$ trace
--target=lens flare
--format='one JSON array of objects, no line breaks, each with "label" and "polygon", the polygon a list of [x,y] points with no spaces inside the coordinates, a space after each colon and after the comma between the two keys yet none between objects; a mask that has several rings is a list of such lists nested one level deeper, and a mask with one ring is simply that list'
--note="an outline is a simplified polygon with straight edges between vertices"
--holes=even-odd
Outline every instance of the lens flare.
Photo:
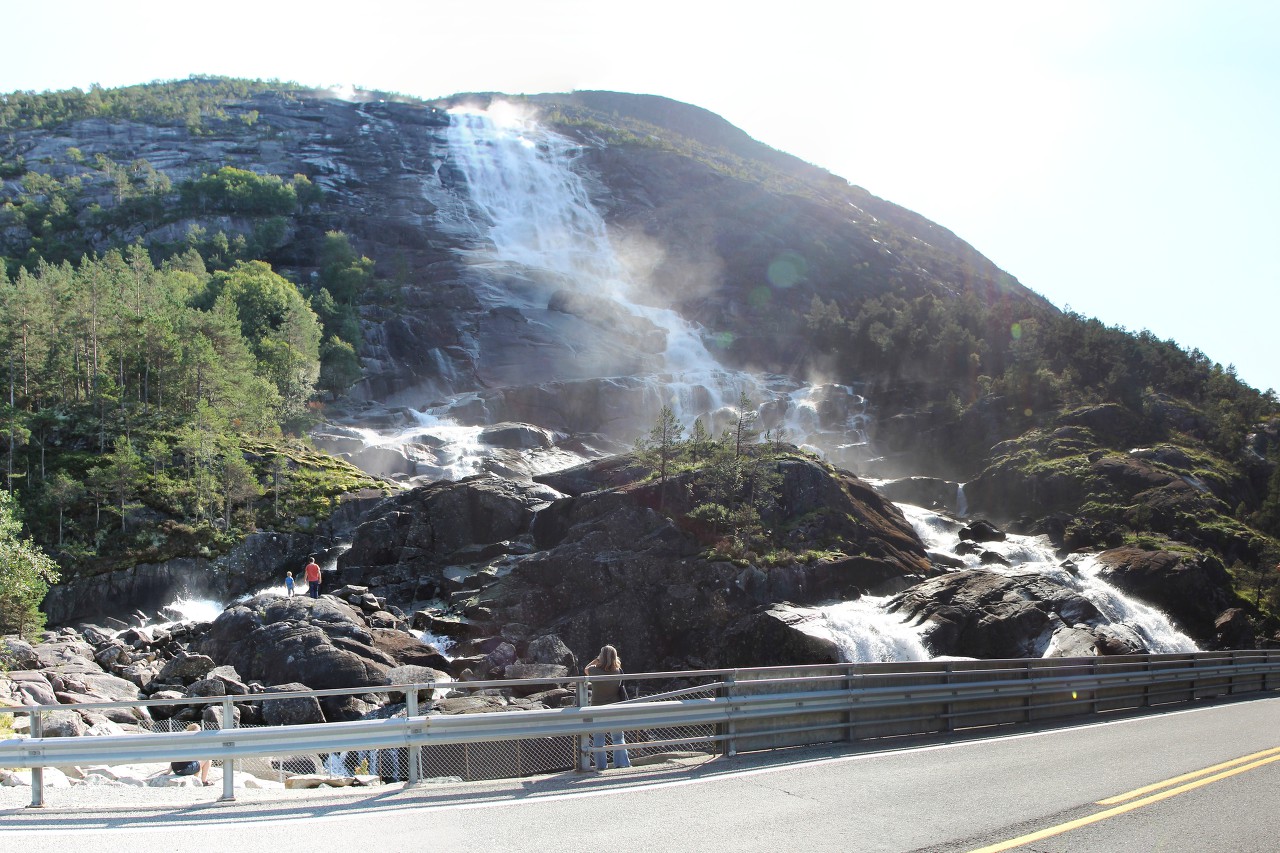
[{"label": "lens flare", "polygon": [[770,263],[766,275],[771,284],[779,288],[789,288],[805,278],[807,271],[807,263],[803,257],[794,251],[786,251],[781,254]]}]

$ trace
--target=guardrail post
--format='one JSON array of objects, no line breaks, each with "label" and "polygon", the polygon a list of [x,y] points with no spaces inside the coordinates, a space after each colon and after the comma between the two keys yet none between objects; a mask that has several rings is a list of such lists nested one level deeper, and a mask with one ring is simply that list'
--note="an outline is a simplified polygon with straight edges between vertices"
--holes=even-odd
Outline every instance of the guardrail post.
[{"label": "guardrail post", "polygon": [[[45,807],[43,792],[43,767],[34,765],[31,769],[31,778],[32,796],[29,808],[41,808]],[[34,739],[43,738],[43,729],[42,712],[36,711],[30,713],[30,736]]]},{"label": "guardrail post", "polygon": [[1032,684],[1033,680],[1033,666],[1032,661],[1028,658],[1023,672],[1027,688],[1026,695],[1024,696],[1025,722],[1030,723],[1033,717],[1033,697],[1032,692],[1033,688]]},{"label": "guardrail post", "polygon": [[[235,800],[234,781],[235,760],[227,757],[223,762],[223,790],[219,802],[231,802]],[[232,696],[224,696],[222,702],[221,729],[234,729],[236,725]],[[234,746],[234,741],[223,741],[223,746],[229,748]]]},{"label": "guardrail post", "polygon": [[855,714],[853,706],[854,672],[855,664],[851,663],[847,665],[845,679],[845,689],[848,701],[848,709],[846,712],[846,727],[847,729],[846,740],[852,743],[856,740],[855,721]]},{"label": "guardrail post", "polygon": [[420,783],[420,747],[412,742],[412,727],[413,719],[419,715],[418,700],[418,693],[416,688],[406,691],[406,701],[407,731],[409,739],[407,759],[408,763],[407,773],[408,777],[407,784],[411,786]]},{"label": "guardrail post", "polygon": [[728,721],[726,725],[726,740],[722,741],[722,754],[726,757],[736,757],[736,721],[734,717],[734,701],[736,697],[736,670],[725,678],[722,693],[727,703]]},{"label": "guardrail post", "polygon": [[[944,704],[944,718],[941,731],[949,733],[954,731],[954,702],[949,701]],[[945,683],[950,687],[953,682],[953,662],[947,661],[944,670]]]},{"label": "guardrail post", "polygon": [[[591,757],[588,751],[588,744],[590,736],[588,733],[581,733],[576,736],[576,751],[577,755],[576,772],[587,772],[590,768]],[[576,696],[577,708],[582,709],[588,707],[588,699],[587,684],[585,680],[577,682],[576,689]],[[583,722],[590,722],[590,718],[585,718]]]},{"label": "guardrail post", "polygon": [[1098,707],[1098,695],[1099,689],[1097,681],[1098,665],[1098,661],[1096,657],[1091,661],[1091,675],[1094,683],[1094,687],[1090,692],[1091,697],[1090,706],[1091,713],[1095,715],[1099,712]]}]

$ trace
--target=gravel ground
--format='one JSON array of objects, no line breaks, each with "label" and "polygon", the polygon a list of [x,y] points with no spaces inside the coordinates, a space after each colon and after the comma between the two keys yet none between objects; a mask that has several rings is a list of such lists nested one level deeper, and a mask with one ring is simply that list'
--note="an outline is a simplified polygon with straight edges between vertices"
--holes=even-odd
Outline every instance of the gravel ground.
[{"label": "gravel ground", "polygon": [[[202,787],[186,784],[169,787],[148,787],[107,781],[56,787],[45,784],[43,810],[27,809],[31,802],[30,786],[0,787],[0,822],[5,814],[48,815],[52,818],[60,812],[109,813],[123,811],[154,811],[218,805],[225,807],[235,805],[220,802],[223,788],[221,770],[215,766],[209,773],[212,786]],[[427,780],[412,789],[399,782],[357,787],[323,787],[314,789],[248,788],[239,786],[246,774],[236,774],[235,804],[274,803],[306,803],[330,805],[378,799],[410,791],[416,796],[429,796],[436,791],[453,795],[473,793],[479,795],[520,789],[535,780],[550,781],[558,779],[578,781],[588,778],[612,779],[622,777],[650,776],[698,766],[713,760],[711,756],[699,753],[667,756],[661,760],[622,770],[610,770],[603,774],[577,774],[569,771],[548,776],[480,782],[465,782],[455,779]],[[145,776],[165,773],[167,765],[133,767],[130,775]]]}]

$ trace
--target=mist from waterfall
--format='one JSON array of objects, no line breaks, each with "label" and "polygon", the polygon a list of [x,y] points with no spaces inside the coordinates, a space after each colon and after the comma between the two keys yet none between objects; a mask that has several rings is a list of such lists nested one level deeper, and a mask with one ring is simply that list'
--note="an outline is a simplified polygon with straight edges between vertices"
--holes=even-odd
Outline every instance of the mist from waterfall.
[{"label": "mist from waterfall", "polygon": [[[756,407],[758,429],[850,465],[867,444],[868,402],[847,385],[809,384],[785,376],[763,376],[725,368],[710,351],[703,331],[670,308],[646,299],[647,283],[631,277],[593,200],[595,185],[581,165],[583,146],[549,129],[521,108],[496,102],[484,111],[456,108],[446,133],[449,178],[435,190],[449,194],[450,203],[437,205],[441,230],[465,236],[458,252],[472,273],[467,280],[483,311],[473,327],[460,330],[462,343],[481,380],[474,390],[425,402],[412,413],[417,422],[398,428],[349,427],[348,434],[373,453],[399,453],[412,469],[433,479],[457,479],[512,462],[513,453],[483,445],[479,423],[493,423],[485,396],[560,382],[600,382],[609,388],[610,424],[599,431],[625,446],[647,431],[663,406],[669,406],[687,430],[698,418],[713,436],[729,427],[745,394]],[[585,458],[571,453],[520,449],[518,466],[527,473],[540,473],[580,463]],[[539,426],[565,429],[557,423],[536,424],[537,415],[519,413]],[[502,332],[485,331],[508,323]]]},{"label": "mist from waterfall", "polygon": [[[581,151],[579,144],[546,129],[528,117],[508,108],[495,111],[454,110],[450,134],[450,152],[467,180],[471,200],[479,214],[476,231],[486,234],[493,247],[491,253],[480,252],[471,262],[502,264],[536,275],[548,288],[565,287],[588,296],[608,299],[633,316],[645,318],[665,334],[663,372],[713,375],[722,371],[694,328],[670,309],[634,302],[634,289],[609,238],[607,224],[592,203],[585,179],[572,168]],[[547,293],[522,294],[508,289],[494,295],[500,304],[544,308]]]}]

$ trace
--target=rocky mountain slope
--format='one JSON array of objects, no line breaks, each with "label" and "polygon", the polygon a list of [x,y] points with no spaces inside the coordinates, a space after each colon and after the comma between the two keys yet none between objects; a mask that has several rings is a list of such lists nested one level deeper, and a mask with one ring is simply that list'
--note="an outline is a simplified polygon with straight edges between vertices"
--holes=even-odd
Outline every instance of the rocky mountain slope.
[{"label": "rocky mountain slope", "polygon": [[[780,488],[801,491],[769,529],[808,528],[819,508],[848,500],[849,529],[823,529],[771,562],[748,547],[708,560],[697,530],[680,524],[689,482],[655,500],[640,474],[614,466],[571,468],[630,448],[669,406],[690,430],[696,418],[713,438],[748,415],[769,438],[807,445],[898,499],[958,512],[958,482],[965,482],[966,509],[1022,533],[1045,533],[1064,553],[1107,550],[1133,590],[1187,620],[1187,630],[1203,643],[1252,643],[1275,632],[1267,569],[1280,558],[1280,432],[1275,395],[1260,394],[1196,352],[1058,311],[943,227],[748,137],[708,111],[661,98],[594,91],[521,97],[462,95],[432,104],[365,92],[354,102],[292,87],[255,85],[178,114],[81,103],[9,107],[0,148],[0,245],[11,274],[138,243],[159,263],[193,251],[211,271],[260,258],[298,288],[331,332],[357,344],[359,372],[333,387],[310,430],[313,442],[372,473],[415,487],[374,508],[338,561],[338,576],[412,612],[432,600],[479,624],[468,637],[557,635],[582,654],[615,632],[655,665],[813,659],[837,653],[802,631],[774,629],[780,606],[892,592],[948,569],[857,479],[788,462]],[[1019,584],[981,591],[990,578],[957,573],[909,590],[902,607],[943,624],[969,623],[934,606],[946,597],[980,613]],[[336,544],[342,523],[262,558],[257,577],[277,576],[306,552]],[[220,578],[206,587],[228,595],[254,591],[227,559],[191,554]],[[1024,633],[1085,611],[1048,590]],[[50,596],[58,621],[88,618],[84,581]],[[959,643],[959,630],[935,632],[939,651],[1005,653],[1009,643]],[[37,472],[42,460],[34,443],[9,450],[10,465]],[[1091,618],[1079,648],[1120,649]],[[1215,621],[1236,608],[1250,625],[1224,634]],[[66,510],[87,522],[100,503],[84,495]],[[92,455],[89,445],[47,441],[51,453]],[[25,506],[48,508],[33,472]],[[7,340],[19,341],[21,325],[7,312]],[[113,576],[92,589],[137,589]],[[271,177],[293,194],[277,204]],[[73,576],[84,567],[70,553],[63,566]],[[354,252],[334,266],[335,244]]]}]

